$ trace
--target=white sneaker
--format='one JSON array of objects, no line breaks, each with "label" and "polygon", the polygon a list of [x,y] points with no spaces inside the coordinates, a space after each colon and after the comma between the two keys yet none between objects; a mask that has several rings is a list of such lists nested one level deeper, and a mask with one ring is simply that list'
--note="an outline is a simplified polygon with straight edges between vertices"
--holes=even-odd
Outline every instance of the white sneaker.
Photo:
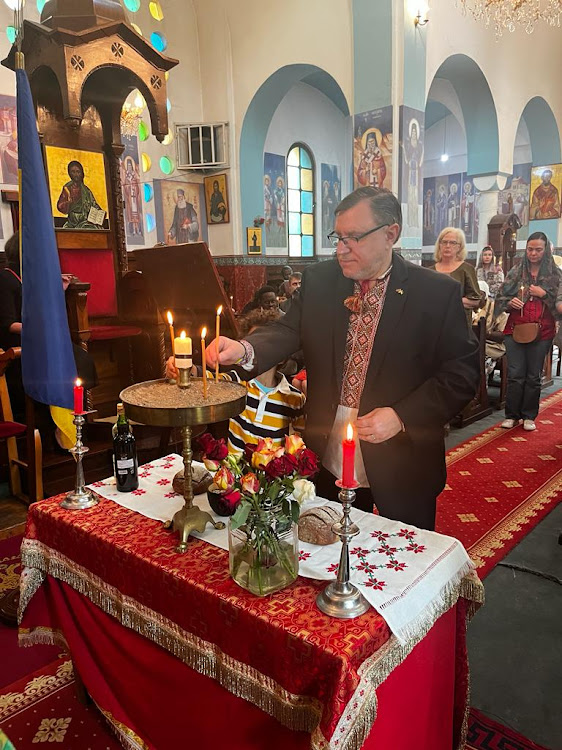
[{"label": "white sneaker", "polygon": [[536,425],[534,421],[530,419],[525,419],[523,422],[523,429],[527,431],[532,431],[536,430]]},{"label": "white sneaker", "polygon": [[518,420],[507,418],[501,423],[501,427],[505,429],[510,429],[514,427],[515,427],[518,422]]}]

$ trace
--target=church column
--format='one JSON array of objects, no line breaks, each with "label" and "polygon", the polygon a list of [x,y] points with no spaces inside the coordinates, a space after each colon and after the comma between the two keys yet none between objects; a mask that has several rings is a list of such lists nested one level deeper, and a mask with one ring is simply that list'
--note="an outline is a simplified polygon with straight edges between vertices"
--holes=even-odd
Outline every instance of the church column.
[{"label": "church column", "polygon": [[398,245],[409,259],[421,262],[422,224],[423,145],[424,133],[426,71],[425,28],[413,22],[419,8],[423,18],[423,2],[416,3],[411,0],[376,0],[353,0],[354,26],[354,78],[355,88],[354,111],[354,187],[369,184],[392,189],[399,199],[403,209],[403,233]]}]

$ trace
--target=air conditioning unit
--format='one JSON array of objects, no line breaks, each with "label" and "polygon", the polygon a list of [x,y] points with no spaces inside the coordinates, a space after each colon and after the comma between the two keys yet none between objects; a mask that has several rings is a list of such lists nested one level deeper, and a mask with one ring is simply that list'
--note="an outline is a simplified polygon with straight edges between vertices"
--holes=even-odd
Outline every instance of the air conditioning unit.
[{"label": "air conditioning unit", "polygon": [[177,168],[181,170],[214,170],[228,167],[228,123],[222,122],[220,123],[192,123],[175,125],[177,158]]}]

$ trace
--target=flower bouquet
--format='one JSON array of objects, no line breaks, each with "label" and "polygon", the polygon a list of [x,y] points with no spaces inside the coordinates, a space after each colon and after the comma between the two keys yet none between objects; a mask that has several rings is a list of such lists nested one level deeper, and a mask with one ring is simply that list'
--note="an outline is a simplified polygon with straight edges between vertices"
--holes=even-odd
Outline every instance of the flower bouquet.
[{"label": "flower bouquet", "polygon": [[296,579],[298,572],[298,541],[296,529],[302,501],[315,498],[315,488],[310,479],[319,469],[317,456],[306,447],[298,435],[286,436],[284,446],[276,446],[270,438],[260,440],[257,445],[246,444],[243,454],[227,453],[224,441],[217,441],[208,434],[199,439],[204,451],[204,463],[209,471],[214,472],[213,483],[209,488],[209,497],[213,493],[220,498],[210,505],[217,512],[219,506],[224,515],[230,515],[229,532],[230,573],[239,585],[257,595],[264,596],[287,586]]}]

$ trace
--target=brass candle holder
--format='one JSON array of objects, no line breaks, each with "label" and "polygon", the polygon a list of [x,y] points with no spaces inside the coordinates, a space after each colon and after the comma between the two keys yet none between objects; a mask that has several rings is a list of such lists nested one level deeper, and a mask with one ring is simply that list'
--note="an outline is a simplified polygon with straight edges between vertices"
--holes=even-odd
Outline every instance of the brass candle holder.
[{"label": "brass candle holder", "polygon": [[[180,427],[182,436],[182,454],[184,466],[184,505],[174,516],[168,527],[179,532],[179,542],[175,550],[180,553],[187,551],[189,535],[194,531],[203,532],[208,524],[218,529],[224,528],[224,523],[214,521],[211,515],[194,504],[192,469],[192,451],[191,442],[193,426],[205,425],[227,420],[243,411],[246,401],[246,389],[239,384],[227,382],[220,383],[226,397],[219,403],[209,403],[210,399],[204,399],[202,393],[199,403],[187,406],[158,406],[157,399],[158,391],[169,393],[168,389],[191,389],[196,392],[196,384],[200,383],[202,378],[191,378],[189,370],[180,368],[177,385],[165,380],[155,380],[130,386],[120,393],[120,399],[123,403],[128,417],[137,422],[156,426],[173,427]],[[154,404],[147,405],[145,395],[139,400],[137,393],[148,386],[154,390]]]},{"label": "brass candle holder", "polygon": [[75,412],[73,422],[76,427],[76,443],[69,451],[73,456],[76,462],[76,470],[75,487],[74,491],[68,493],[65,498],[60,504],[64,509],[75,510],[80,510],[89,508],[95,506],[99,501],[96,495],[86,488],[82,461],[83,457],[90,449],[82,443],[82,429],[85,422],[85,418],[84,414],[76,414]]},{"label": "brass candle holder", "polygon": [[340,488],[339,499],[342,504],[343,514],[342,520],[333,526],[333,530],[341,540],[342,546],[336,581],[332,582],[317,596],[316,603],[319,609],[329,616],[342,619],[352,619],[365,613],[370,607],[369,603],[354,584],[350,583],[349,541],[359,534],[359,528],[351,522],[350,511],[356,495],[355,490],[358,485],[352,488],[342,486],[339,479],[335,484]]}]

